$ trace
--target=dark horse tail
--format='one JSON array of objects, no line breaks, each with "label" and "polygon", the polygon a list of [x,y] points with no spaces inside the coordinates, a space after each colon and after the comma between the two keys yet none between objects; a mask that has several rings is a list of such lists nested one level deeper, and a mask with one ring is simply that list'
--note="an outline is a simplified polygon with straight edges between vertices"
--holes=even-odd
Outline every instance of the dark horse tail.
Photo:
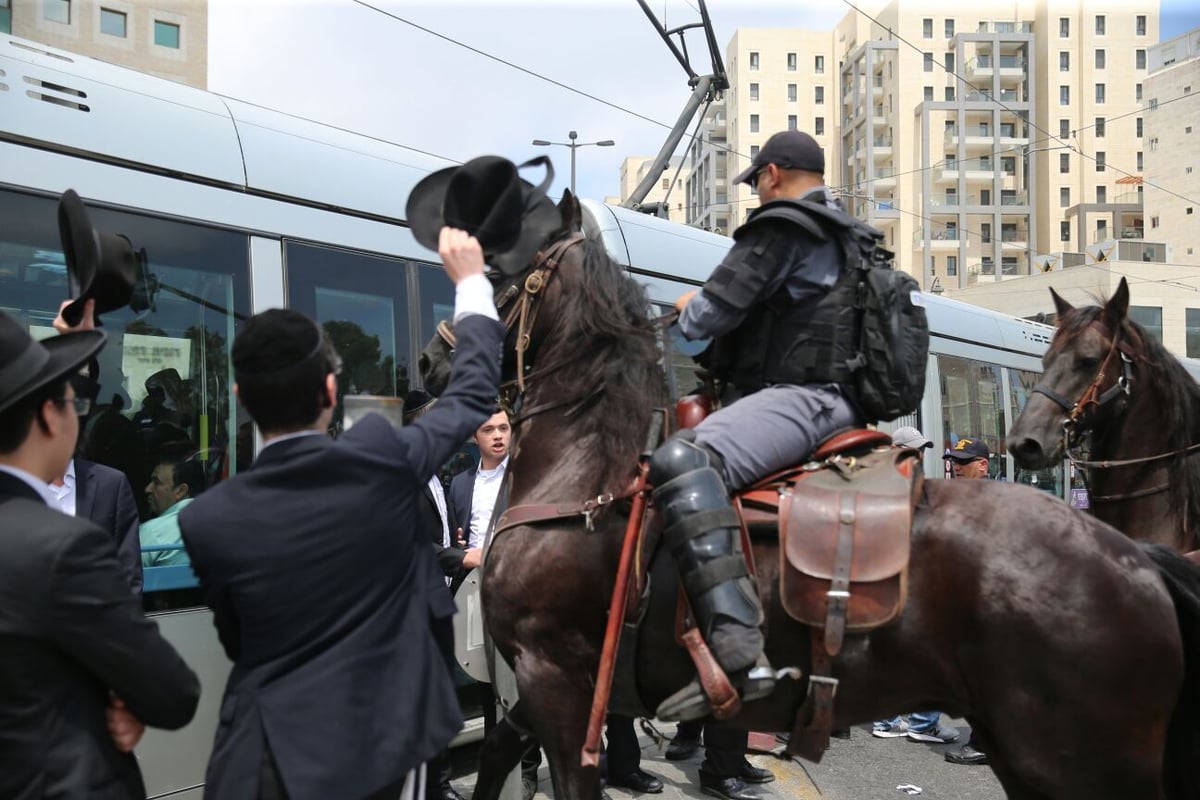
[{"label": "dark horse tail", "polygon": [[1185,660],[1185,675],[1183,687],[1169,726],[1164,761],[1164,783],[1168,798],[1200,798],[1200,568],[1171,549],[1160,545],[1143,544],[1142,549],[1155,564],[1173,600],[1180,629]]}]

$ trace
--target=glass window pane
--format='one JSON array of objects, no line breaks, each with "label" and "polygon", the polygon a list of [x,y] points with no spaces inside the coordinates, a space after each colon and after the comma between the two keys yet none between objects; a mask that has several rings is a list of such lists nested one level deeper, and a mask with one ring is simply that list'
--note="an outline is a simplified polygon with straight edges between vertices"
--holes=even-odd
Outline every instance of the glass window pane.
[{"label": "glass window pane", "polygon": [[285,252],[290,306],[320,322],[342,358],[343,370],[338,379],[338,402],[331,425],[331,433],[335,435],[343,430],[343,399],[347,394],[392,397],[402,397],[409,389],[411,351],[408,312],[407,262],[399,259],[296,242],[286,241]]},{"label": "glass window pane", "polygon": [[12,33],[11,22],[11,0],[0,0],[0,33]]},{"label": "glass window pane", "polygon": [[[1004,436],[1006,428],[1002,398],[1000,367],[957,357],[938,356],[941,389],[944,447],[949,449],[959,438],[983,438],[992,453],[988,476],[996,479],[1004,474]],[[946,477],[953,477],[947,463]]]},{"label": "glass window pane", "polygon": [[1186,341],[1186,356],[1189,358],[1200,358],[1200,309],[1187,308],[1186,311],[1186,331],[1185,335]]},{"label": "glass window pane", "polygon": [[100,12],[100,25],[102,33],[123,38],[126,36],[126,14],[120,12],[102,8]]},{"label": "glass window pane", "polygon": [[70,24],[71,20],[71,5],[69,0],[43,0],[43,13],[46,20],[52,21],[64,24]]},{"label": "glass window pane", "polygon": [[154,24],[154,41],[156,45],[176,49],[180,48],[180,26],[175,24],[163,22],[156,20]]},{"label": "glass window pane", "polygon": [[1130,305],[1128,315],[1130,320],[1140,325],[1162,344],[1162,307],[1136,306]]},{"label": "glass window pane", "polygon": [[[99,356],[99,386],[93,410],[83,425],[80,447],[83,457],[124,471],[137,500],[141,523],[146,607],[155,610],[202,604],[170,511],[174,504],[151,498],[151,477],[162,464],[178,465],[190,498],[248,464],[253,455],[250,423],[235,401],[229,351],[238,324],[249,315],[248,240],[243,234],[100,208],[89,208],[90,221],[99,229],[127,235],[137,248],[145,248],[148,265],[135,293],[142,311],[124,308],[102,315],[109,342]],[[28,325],[35,336],[53,335],[51,324],[68,289],[53,200],[0,190],[0,307]]]},{"label": "glass window pane", "polygon": [[[1015,469],[1014,481],[1032,486],[1059,497],[1064,497],[1064,470],[1061,464],[1037,470],[1030,470],[1017,465]],[[1039,383],[1042,377],[1040,373],[1025,370],[1009,369],[1011,417],[1014,421],[1024,409],[1031,395],[1033,387]]]}]

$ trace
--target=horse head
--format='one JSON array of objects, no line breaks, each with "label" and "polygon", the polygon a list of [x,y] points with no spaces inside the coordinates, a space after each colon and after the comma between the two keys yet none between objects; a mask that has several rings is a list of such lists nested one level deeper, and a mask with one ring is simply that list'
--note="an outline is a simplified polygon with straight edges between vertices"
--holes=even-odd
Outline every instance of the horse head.
[{"label": "horse head", "polygon": [[[544,294],[533,302],[546,304],[559,287],[538,284],[530,278],[544,263],[549,250],[556,244],[582,231],[582,212],[578,199],[567,189],[557,206],[563,225],[551,233],[524,270],[509,276],[489,267],[487,275],[494,285],[494,298],[508,330],[505,347],[504,380],[512,380],[516,366],[517,338],[523,334],[529,337],[524,347],[530,348],[539,320],[533,320],[534,330],[521,331],[520,303],[526,303],[526,323],[532,296]],[[421,352],[418,363],[425,389],[436,396],[444,390],[449,380],[455,345],[452,321],[444,320],[438,324],[437,331]],[[527,289],[534,289],[531,295]]]},{"label": "horse head", "polygon": [[1066,446],[1086,433],[1101,430],[1124,411],[1130,393],[1133,360],[1140,351],[1146,334],[1128,320],[1129,291],[1123,277],[1116,291],[1103,306],[1074,307],[1050,288],[1057,313],[1057,327],[1049,348],[1043,358],[1044,372],[1040,383],[1033,388],[1025,406],[1008,434],[1008,447],[1018,464],[1026,468],[1040,469],[1061,460]]}]

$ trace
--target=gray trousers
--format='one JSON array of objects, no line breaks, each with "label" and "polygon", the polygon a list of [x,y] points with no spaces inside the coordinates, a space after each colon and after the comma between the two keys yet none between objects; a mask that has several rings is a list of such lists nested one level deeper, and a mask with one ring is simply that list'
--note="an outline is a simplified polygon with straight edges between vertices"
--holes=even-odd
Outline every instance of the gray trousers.
[{"label": "gray trousers", "polygon": [[726,484],[731,491],[737,491],[774,472],[799,462],[822,440],[839,429],[861,424],[858,416],[849,402],[834,386],[807,384],[770,386],[737,400],[710,415],[695,428],[695,441],[716,451],[724,459]]}]

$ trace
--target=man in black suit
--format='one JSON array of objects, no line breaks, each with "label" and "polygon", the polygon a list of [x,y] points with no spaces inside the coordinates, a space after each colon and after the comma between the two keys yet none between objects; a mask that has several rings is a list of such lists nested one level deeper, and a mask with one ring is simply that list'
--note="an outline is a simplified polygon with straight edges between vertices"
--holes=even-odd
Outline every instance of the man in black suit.
[{"label": "man in black suit", "polygon": [[476,466],[457,475],[451,482],[450,501],[456,526],[456,535],[460,544],[466,548],[462,564],[464,574],[480,565],[484,546],[502,488],[508,460],[508,450],[511,439],[511,424],[507,411],[498,405],[491,416],[474,432],[473,437],[480,453],[480,461]]},{"label": "man in black suit", "polygon": [[252,467],[207,491],[179,514],[182,536],[225,649],[234,664],[224,695],[205,793],[223,800],[362,798],[395,798],[421,784],[425,763],[444,750],[463,724],[452,679],[431,631],[432,592],[441,579],[418,510],[422,489],[434,472],[490,412],[497,390],[502,335],[478,240],[448,226],[441,231],[439,251],[456,289],[455,322],[457,349],[451,380],[435,407],[414,424],[397,429],[379,415],[367,414],[335,441],[325,435],[334,410],[340,359],[317,324],[298,312],[274,309],[255,315],[244,324],[232,346],[235,392],[260,429],[264,445]]},{"label": "man in black suit", "polygon": [[[131,590],[139,596],[142,592],[143,572],[138,531],[139,524],[136,500],[126,475],[111,467],[81,458],[74,458],[69,462],[66,472],[52,483],[52,491],[56,496],[56,507],[65,513],[92,521],[110,534]],[[78,391],[79,384],[73,381],[79,396],[87,396]]]},{"label": "man in black suit", "polygon": [[[140,800],[147,795],[132,749],[146,724],[173,729],[185,725],[193,716],[201,689],[195,675],[142,612],[138,598],[131,593],[110,535],[89,521],[54,511],[49,483],[64,474],[77,442],[80,414],[86,414],[90,399],[77,397],[67,377],[104,345],[104,334],[91,329],[93,302],[88,300],[80,330],[36,343],[20,323],[0,311],[0,798],[90,798],[98,800]],[[60,314],[55,327],[66,330]]]}]

